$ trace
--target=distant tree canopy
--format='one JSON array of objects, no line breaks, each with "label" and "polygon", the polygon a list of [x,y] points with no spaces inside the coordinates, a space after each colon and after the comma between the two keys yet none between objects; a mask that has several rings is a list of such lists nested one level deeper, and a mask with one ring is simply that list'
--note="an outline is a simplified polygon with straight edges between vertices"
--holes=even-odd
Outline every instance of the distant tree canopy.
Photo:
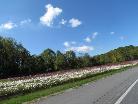
[{"label": "distant tree canopy", "polygon": [[15,76],[28,75],[32,74],[43,73],[51,71],[64,70],[74,69],[86,67],[91,67],[97,65],[102,65],[110,63],[115,63],[119,62],[135,60],[138,59],[138,47],[136,46],[132,46],[132,45],[124,47],[120,47],[116,49],[110,51],[104,54],[98,55],[92,57],[88,54],[87,53],[81,56],[76,56],[75,52],[71,51],[68,51],[64,53],[59,52],[61,51],[54,52],[53,50],[49,49],[44,50],[41,54],[37,56],[35,55],[31,55],[29,51],[25,48],[24,48],[22,44],[17,43],[14,39],[10,38],[6,38],[0,37],[0,77],[3,78]]}]

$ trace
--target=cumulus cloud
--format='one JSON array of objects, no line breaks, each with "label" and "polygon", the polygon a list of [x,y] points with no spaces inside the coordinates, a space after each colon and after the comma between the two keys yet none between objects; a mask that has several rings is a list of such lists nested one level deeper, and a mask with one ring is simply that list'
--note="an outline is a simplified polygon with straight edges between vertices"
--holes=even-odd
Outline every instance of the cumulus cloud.
[{"label": "cumulus cloud", "polygon": [[111,35],[115,34],[115,32],[110,32]]},{"label": "cumulus cloud", "polygon": [[88,52],[93,50],[95,49],[91,46],[82,45],[82,46],[75,47],[73,46],[68,48],[67,50],[71,50],[77,52]]},{"label": "cumulus cloud", "polygon": [[50,4],[49,4],[45,6],[46,10],[46,13],[42,16],[40,18],[40,23],[49,27],[53,24],[54,19],[62,13],[62,9],[57,7],[54,7]]},{"label": "cumulus cloud", "polygon": [[80,20],[73,18],[69,20],[69,22],[72,28],[78,27],[78,26],[82,24],[82,22]]},{"label": "cumulus cloud", "polygon": [[65,51],[67,51],[71,50],[77,52],[88,52],[93,50],[95,49],[91,46],[84,45],[76,46],[78,44],[74,41],[72,41],[70,42],[67,41],[62,44],[65,46]]},{"label": "cumulus cloud", "polygon": [[20,25],[22,25],[26,24],[31,23],[31,19],[28,19],[20,21]]},{"label": "cumulus cloud", "polygon": [[0,29],[10,30],[18,26],[14,23],[10,21],[9,21],[5,23],[0,25]]}]

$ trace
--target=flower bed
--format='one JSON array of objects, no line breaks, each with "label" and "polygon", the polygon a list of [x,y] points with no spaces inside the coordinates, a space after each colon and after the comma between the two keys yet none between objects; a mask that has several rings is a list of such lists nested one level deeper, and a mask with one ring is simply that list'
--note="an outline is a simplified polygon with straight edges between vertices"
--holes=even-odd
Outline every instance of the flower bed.
[{"label": "flower bed", "polygon": [[136,61],[133,62],[125,64],[121,64],[115,65],[105,66],[89,68],[81,70],[67,71],[69,72],[61,73],[57,73],[52,75],[46,76],[38,76],[34,78],[34,77],[28,79],[16,80],[8,81],[4,82],[0,82],[0,94],[1,98],[3,96],[8,96],[13,94],[22,93],[28,92],[31,91],[42,88],[47,88],[52,86],[55,85],[66,82],[70,80],[78,78],[82,78],[88,75],[97,73],[106,71],[114,69],[118,69],[124,67],[130,66],[138,64],[138,62]]}]

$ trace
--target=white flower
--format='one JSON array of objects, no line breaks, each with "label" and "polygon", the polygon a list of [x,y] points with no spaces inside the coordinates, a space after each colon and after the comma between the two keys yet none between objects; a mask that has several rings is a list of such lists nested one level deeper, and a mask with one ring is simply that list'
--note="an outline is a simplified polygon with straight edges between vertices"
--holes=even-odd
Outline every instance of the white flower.
[{"label": "white flower", "polygon": [[134,62],[130,64],[117,65],[107,66],[100,67],[88,68],[87,69],[71,71],[60,74],[59,74],[48,76],[39,77],[27,79],[11,81],[0,82],[0,96],[6,96],[10,94],[18,93],[19,92],[23,92],[29,90],[33,90],[33,89],[45,87],[45,88],[59,83],[65,82],[71,79],[85,77],[87,75],[96,73],[103,72],[108,70],[117,69],[124,67],[130,66],[138,64],[138,62]]}]

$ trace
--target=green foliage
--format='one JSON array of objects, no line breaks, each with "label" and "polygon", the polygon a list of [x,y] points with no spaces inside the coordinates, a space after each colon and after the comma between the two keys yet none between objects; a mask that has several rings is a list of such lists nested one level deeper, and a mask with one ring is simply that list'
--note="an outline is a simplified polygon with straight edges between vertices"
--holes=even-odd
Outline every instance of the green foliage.
[{"label": "green foliage", "polygon": [[37,56],[35,55],[30,55],[29,51],[25,48],[24,49],[23,45],[18,43],[14,40],[10,38],[6,38],[0,37],[0,76],[1,78],[6,77],[18,76],[25,75],[33,74],[42,73],[50,71],[65,70],[70,69],[74,69],[86,67],[89,67],[97,65],[102,65],[110,63],[114,63],[126,61],[137,60],[138,58],[138,47],[136,46],[132,46],[132,45],[124,47],[120,47],[114,50],[112,50],[104,54],[99,55],[92,57],[87,54],[82,55],[77,57],[74,51],[68,51],[65,53],[64,54],[59,51],[56,52],[56,54],[53,50],[49,49],[44,50],[41,54]]},{"label": "green foliage", "polygon": [[45,63],[47,70],[48,71],[54,70],[54,65],[56,57],[56,55],[54,51],[50,49],[48,49],[44,50],[44,51],[41,55]]},{"label": "green foliage", "polygon": [[75,52],[71,51],[67,51],[65,54],[66,61],[67,67],[68,68],[72,68],[70,69],[75,68],[76,68],[76,56]]},{"label": "green foliage", "polygon": [[63,54],[59,51],[57,51],[56,55],[55,66],[55,70],[62,70],[66,68],[66,59],[64,55],[65,54]]},{"label": "green foliage", "polygon": [[92,66],[92,63],[90,59],[92,58],[88,55],[90,54],[85,53],[87,54],[85,54],[81,57],[82,63],[82,67],[87,67]]},{"label": "green foliage", "polygon": [[129,61],[138,59],[138,49],[137,45],[136,47],[131,45],[129,46],[123,47],[119,47],[119,48],[108,52],[104,54],[99,55],[94,57],[94,60],[96,60],[96,63],[100,65],[110,63],[114,63],[126,61]]},{"label": "green foliage", "polygon": [[23,73],[25,70],[25,73],[28,73],[29,71],[30,65],[29,67],[30,63],[29,65],[28,60],[30,56],[29,52],[20,44],[17,44],[16,41],[10,38],[6,38],[0,37],[0,76],[7,76],[17,74]]}]

